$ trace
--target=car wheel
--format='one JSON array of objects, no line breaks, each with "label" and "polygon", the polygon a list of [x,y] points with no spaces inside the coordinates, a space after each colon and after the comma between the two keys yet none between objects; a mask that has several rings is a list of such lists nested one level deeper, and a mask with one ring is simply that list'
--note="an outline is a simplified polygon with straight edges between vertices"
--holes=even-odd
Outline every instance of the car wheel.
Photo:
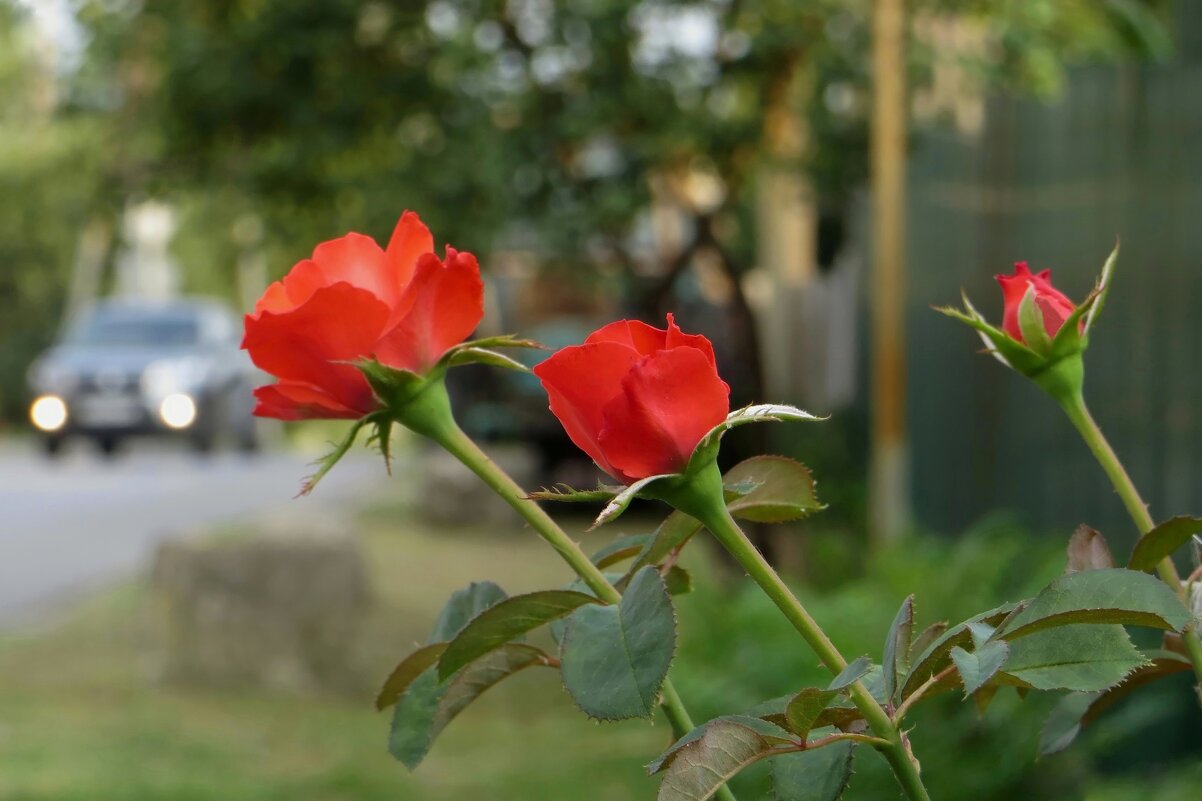
[{"label": "car wheel", "polygon": [[44,455],[53,459],[61,456],[63,445],[63,437],[44,437],[41,444]]},{"label": "car wheel", "polygon": [[190,441],[193,452],[204,455],[210,454],[214,450],[215,442],[215,436],[213,432],[203,428],[194,432],[190,438]]}]

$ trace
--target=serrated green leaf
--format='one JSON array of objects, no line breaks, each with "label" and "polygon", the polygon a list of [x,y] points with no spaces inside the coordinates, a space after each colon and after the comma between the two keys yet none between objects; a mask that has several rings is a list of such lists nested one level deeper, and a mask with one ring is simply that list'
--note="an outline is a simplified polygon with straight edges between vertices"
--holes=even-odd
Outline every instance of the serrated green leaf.
[{"label": "serrated green leaf", "polygon": [[837,801],[842,797],[851,777],[855,743],[848,741],[842,741],[818,748],[771,757],[772,773],[773,801]]},{"label": "serrated green leaf", "polygon": [[690,593],[693,589],[693,582],[691,574],[686,570],[678,565],[673,565],[663,576],[666,586],[670,595],[675,596]]},{"label": "serrated green leaf", "polygon": [[1048,628],[1081,623],[1138,625],[1179,631],[1190,621],[1188,612],[1167,585],[1152,576],[1136,571],[1117,568],[1104,570],[1094,570],[1063,575],[1052,582],[994,634],[995,638],[1013,640]]},{"label": "serrated green leaf", "polygon": [[599,487],[594,490],[578,490],[563,483],[551,488],[544,488],[530,493],[528,497],[533,500],[573,503],[596,503],[607,502],[622,491],[623,487]]},{"label": "serrated green leaf", "polygon": [[939,621],[930,625],[914,638],[907,660],[908,665],[913,665],[918,657],[934,642],[945,634],[948,628],[948,621]]},{"label": "serrated green leaf", "polygon": [[996,627],[989,624],[983,621],[970,621],[965,624],[970,634],[974,649],[981,649],[996,631]]},{"label": "serrated green leaf", "polygon": [[841,690],[849,686],[862,678],[872,669],[873,665],[870,658],[866,655],[858,658],[851,662],[836,676],[828,686],[827,690]]},{"label": "serrated green leaf", "polygon": [[788,703],[784,712],[784,718],[787,729],[804,741],[810,730],[817,724],[823,712],[838,695],[837,691],[810,687],[800,690]]},{"label": "serrated green leaf", "polygon": [[882,670],[883,691],[886,698],[893,699],[899,683],[899,676],[904,674],[906,666],[904,662],[912,642],[913,622],[913,595],[909,595],[902,603],[888,631],[883,649]]},{"label": "serrated green leaf", "polygon": [[561,668],[566,689],[582,711],[594,718],[609,720],[648,716],[652,713],[675,650],[675,617],[665,583],[655,568],[647,566],[634,576],[617,606],[586,605],[576,610],[567,620],[561,644]]},{"label": "serrated green leaf", "polygon": [[995,626],[1019,607],[1008,603],[983,613],[948,629],[941,635],[937,637],[915,658],[911,660],[911,667],[903,685],[901,697],[905,699],[932,676],[942,670],[949,662],[949,650],[955,646],[964,646],[972,641],[970,624],[983,623]]},{"label": "serrated green leaf", "polygon": [[1066,573],[1081,572],[1088,570],[1109,569],[1116,567],[1116,562],[1104,537],[1097,531],[1086,525],[1079,525],[1068,542]]},{"label": "serrated green leaf", "polygon": [[408,687],[395,704],[389,734],[389,753],[411,770],[415,769],[428,752],[433,740],[433,725],[441,698],[447,686],[438,682],[436,670],[432,667],[424,672]]},{"label": "serrated green leaf", "polygon": [[479,364],[526,373],[531,373],[530,368],[509,356],[485,348],[475,347],[464,347],[456,350],[450,355],[447,361],[449,366],[457,366],[469,364]]},{"label": "serrated green leaf", "polygon": [[1180,547],[1189,542],[1192,536],[1202,532],[1202,518],[1189,516],[1178,516],[1159,524],[1141,537],[1135,546],[1128,565],[1131,570],[1152,572],[1162,559],[1169,556]]},{"label": "serrated green leaf", "polygon": [[375,421],[372,416],[367,416],[352,423],[342,440],[333,444],[331,451],[320,458],[313,463],[316,468],[315,472],[305,478],[298,496],[306,496],[310,494],[324,477],[351,448],[363,427]]},{"label": "serrated green leaf", "polygon": [[971,653],[958,646],[951,648],[949,655],[961,677],[966,698],[976,692],[995,676],[1005,663],[1009,654],[1009,645],[1003,641],[987,642]]},{"label": "serrated green leaf", "polygon": [[484,692],[503,679],[529,667],[554,665],[554,660],[539,648],[521,643],[506,643],[468,666],[451,679],[440,701],[433,725],[432,738],[437,736],[459,713]]},{"label": "serrated green leaf", "polygon": [[809,469],[800,463],[786,457],[766,455],[749,458],[729,470],[723,477],[727,485],[747,481],[756,482],[756,487],[747,493],[728,501],[728,508],[733,516],[755,522],[774,523],[800,519],[824,508],[817,498],[814,480]]},{"label": "serrated green leaf", "polygon": [[428,643],[450,641],[474,618],[486,609],[506,599],[507,595],[498,585],[489,581],[471,583],[468,587],[455,592],[441,610],[428,640]]},{"label": "serrated green leaf", "polygon": [[507,598],[491,606],[472,619],[451,641],[438,659],[438,672],[440,680],[445,680],[460,669],[482,656],[508,642],[554,620],[564,617],[585,604],[595,604],[599,601],[592,595],[566,590],[547,590]]},{"label": "serrated green leaf", "polygon": [[439,657],[448,645],[444,642],[427,644],[412,653],[399,663],[386,680],[376,699],[376,709],[382,710],[395,703],[418,677],[437,662]]},{"label": "serrated green leaf", "polygon": [[661,474],[641,479],[624,488],[616,495],[610,498],[590,528],[594,529],[618,518],[640,494],[656,483],[668,479],[679,479],[681,474]]},{"label": "serrated green leaf", "polygon": [[720,441],[724,434],[732,428],[751,423],[795,421],[821,421],[826,419],[789,405],[779,404],[759,404],[743,407],[729,413],[726,419],[713,428],[701,439],[691,455],[686,474],[691,473],[700,468],[713,462],[716,457]]},{"label": "serrated green leaf", "polygon": [[547,346],[535,340],[518,337],[514,335],[499,335],[463,342],[451,350],[467,348],[495,348],[500,347],[548,350]]},{"label": "serrated green leaf", "polygon": [[505,599],[505,592],[493,582],[474,582],[466,588],[456,591],[443,607],[424,648],[409,657],[413,661],[402,671],[405,661],[393,672],[377,700],[381,708],[395,702],[389,741],[390,752],[411,769],[420,763],[437,733],[433,728],[441,699],[448,685],[439,681],[433,661],[415,676],[411,675],[425,660],[438,657],[445,646],[469,621],[485,609]]},{"label": "serrated green leaf", "polygon": [[592,555],[591,560],[597,567],[603,569],[626,560],[639,557],[655,539],[655,534],[641,534],[621,537],[601,548]]},{"label": "serrated green leaf", "polygon": [[1040,754],[1046,756],[1063,750],[1071,744],[1082,728],[1082,718],[1094,701],[1101,696],[1101,692],[1080,693],[1074,692],[1063,696],[1049,715],[1040,734],[1039,747]]},{"label": "serrated green leaf", "polygon": [[664,559],[673,551],[682,548],[703,527],[697,520],[679,511],[674,511],[658,527],[649,546],[635,561],[616,585],[621,591],[634,575],[645,566],[657,564]]},{"label": "serrated green leaf", "polygon": [[963,296],[967,307],[972,313],[966,313],[950,307],[939,307],[934,310],[967,324],[978,332],[988,352],[1008,366],[1025,375],[1033,374],[1044,368],[1047,362],[1045,357],[1037,353],[1002,330],[987,322],[968,302],[967,296]]},{"label": "serrated green leaf", "polygon": [[1080,731],[1116,702],[1140,687],[1176,673],[1192,671],[1192,665],[1187,658],[1171,651],[1155,650],[1146,652],[1144,656],[1151,661],[1130,673],[1123,682],[1104,691],[1088,693],[1072,693],[1062,698],[1049,716],[1042,733],[1040,743],[1040,753],[1046,755],[1062,750],[1070,745]]},{"label": "serrated green leaf", "polygon": [[669,768],[683,748],[702,739],[708,731],[719,724],[733,724],[748,728],[768,738],[777,739],[783,742],[793,742],[788,732],[777,725],[754,716],[744,715],[729,715],[712,719],[698,726],[677,740],[658,757],[645,767],[649,775],[654,775]]},{"label": "serrated green leaf", "polygon": [[780,751],[780,746],[790,746],[793,742],[786,732],[761,720],[753,719],[720,718],[705,725],[701,734],[676,748],[670,759],[661,759],[666,771],[657,796],[658,801],[706,801],[728,780],[748,765]]},{"label": "serrated green leaf", "polygon": [[445,682],[439,682],[435,668],[429,668],[412,683],[395,705],[390,729],[389,752],[411,770],[421,763],[438,734],[474,699],[504,678],[528,667],[553,664],[552,660],[539,649],[524,645],[511,643],[487,655]]},{"label": "serrated green leaf", "polygon": [[1011,642],[1011,652],[1003,672],[1027,686],[1041,690],[1065,689],[1086,692],[1107,689],[1119,683],[1135,669],[1147,663],[1144,656],[1136,649],[1121,625],[1074,624],[1037,632]]},{"label": "serrated green leaf", "polygon": [[1112,281],[1121,245],[1116,241],[1115,245],[1105,262],[1093,293],[1094,299],[1085,322],[1084,332],[1087,336],[1092,329],[1096,318],[1100,315],[1105,303]]}]

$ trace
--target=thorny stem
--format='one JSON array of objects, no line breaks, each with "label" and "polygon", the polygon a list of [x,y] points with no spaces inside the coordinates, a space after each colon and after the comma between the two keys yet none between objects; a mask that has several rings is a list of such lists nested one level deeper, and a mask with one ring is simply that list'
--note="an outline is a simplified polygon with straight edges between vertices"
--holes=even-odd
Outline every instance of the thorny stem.
[{"label": "thorny stem", "polygon": [[[1141,537],[1151,531],[1155,525],[1147,506],[1121,462],[1086,406],[1083,396],[1079,393],[1060,401],[1061,405],[1108,477],[1140,533]],[[1183,600],[1188,607],[1188,596],[1171,557],[1167,556],[1157,564],[1157,573]],[[1184,643],[1195,673],[1202,689],[1202,644],[1197,631],[1190,627],[1183,634]]]},{"label": "thorny stem", "polygon": [[953,673],[957,669],[952,665],[930,677],[899,705],[893,716],[895,722],[900,723],[913,705],[920,699],[933,687]]},{"label": "thorny stem", "polygon": [[[621,596],[573,539],[499,467],[459,428],[448,414],[445,421],[435,429],[423,432],[465,465],[526,520],[537,533],[556,550],[572,569],[601,600],[611,604],[620,602]],[[678,739],[694,729],[695,725],[677,691],[669,679],[665,678],[662,687],[661,707]],[[737,801],[732,791],[724,784],[714,796],[722,801]]]},{"label": "thorny stem", "polygon": [[[721,475],[715,464],[695,475],[669,499],[682,511],[699,519],[739,563],[808,643],[828,670],[836,675],[846,668],[847,662],[827,635],[752,543],[731,516],[723,500]],[[862,683],[858,681],[848,687],[849,696],[881,743],[875,746],[890,764],[901,787],[910,801],[929,801],[929,796],[921,780],[918,767],[898,726]]]}]

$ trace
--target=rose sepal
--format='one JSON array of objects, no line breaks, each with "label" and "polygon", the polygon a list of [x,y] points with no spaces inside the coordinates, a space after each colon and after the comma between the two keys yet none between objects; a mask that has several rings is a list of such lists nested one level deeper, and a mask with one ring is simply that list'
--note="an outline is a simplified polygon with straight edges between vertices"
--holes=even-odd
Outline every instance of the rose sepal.
[{"label": "rose sepal", "polygon": [[732,412],[701,439],[695,447],[685,468],[681,472],[644,477],[625,487],[610,499],[592,525],[594,529],[617,518],[639,497],[661,500],[688,514],[693,514],[678,504],[675,500],[692,494],[690,488],[694,484],[712,484],[712,474],[718,474],[718,501],[724,504],[729,488],[724,488],[716,462],[722,436],[730,429],[744,424],[761,422],[804,421],[819,421],[827,419],[792,406],[777,404],[759,404],[746,406]]}]

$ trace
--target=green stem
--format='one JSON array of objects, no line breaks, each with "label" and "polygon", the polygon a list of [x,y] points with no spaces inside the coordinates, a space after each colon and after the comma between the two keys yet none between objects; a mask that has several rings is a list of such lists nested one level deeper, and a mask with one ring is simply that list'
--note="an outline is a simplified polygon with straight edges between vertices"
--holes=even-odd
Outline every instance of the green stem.
[{"label": "green stem", "polygon": [[[1154,528],[1154,521],[1133,482],[1086,406],[1083,396],[1078,393],[1061,401],[1061,405],[1110,480],[1142,537]],[[1189,606],[1186,591],[1171,557],[1167,556],[1157,564],[1157,573]],[[1202,640],[1193,628],[1185,630],[1183,637],[1188,654],[1198,680],[1202,686]]]},{"label": "green stem", "polygon": [[[828,670],[837,676],[848,663],[827,635],[736,523],[722,500],[721,475],[714,465],[692,478],[671,497],[674,504],[679,503],[682,511],[699,519],[740,564],[808,643]],[[918,768],[911,756],[899,727],[860,681],[850,685],[849,695],[876,736],[886,743],[877,747],[890,764],[906,796],[914,801],[929,801],[929,796],[921,780]]]},{"label": "green stem", "polygon": [[[420,428],[411,426],[433,440],[461,462],[525,519],[538,534],[554,548],[597,597],[611,604],[620,602],[621,596],[575,541],[536,503],[528,498],[527,493],[461,430],[450,415],[448,399],[445,415],[424,414]],[[677,739],[693,730],[695,725],[671,681],[665,677],[662,688],[661,707]],[[731,790],[724,785],[714,796],[722,801],[737,801]],[[445,397],[445,388],[431,387],[429,391],[440,391]]]}]

